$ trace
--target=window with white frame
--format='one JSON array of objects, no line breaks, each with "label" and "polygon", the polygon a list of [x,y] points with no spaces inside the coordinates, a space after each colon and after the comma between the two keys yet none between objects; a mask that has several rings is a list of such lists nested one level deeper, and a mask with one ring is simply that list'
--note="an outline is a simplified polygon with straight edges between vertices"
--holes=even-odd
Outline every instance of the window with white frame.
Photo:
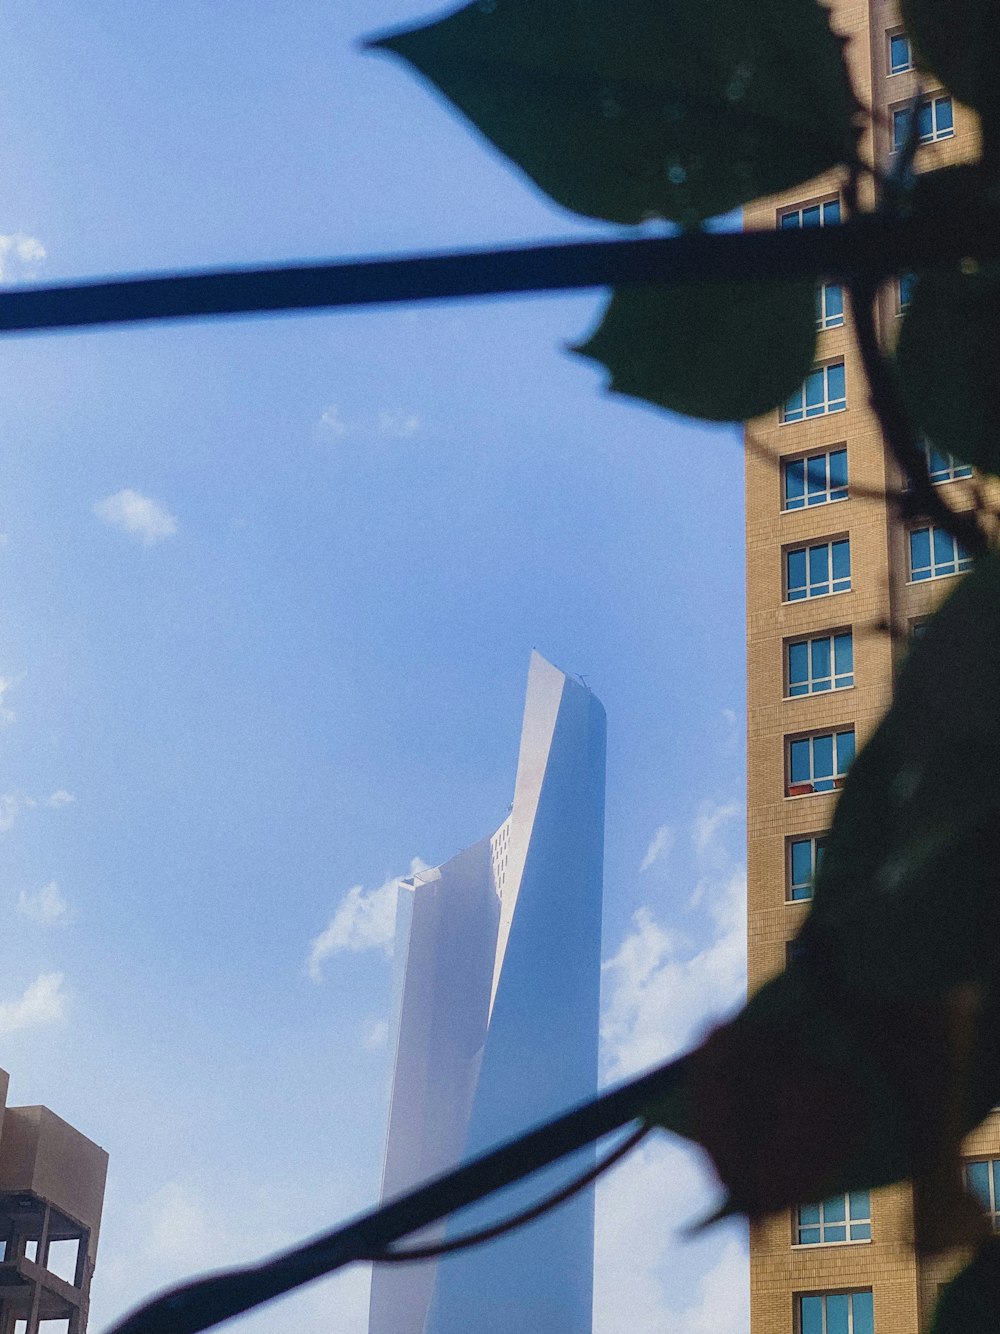
[{"label": "window with white frame", "polygon": [[1000,1232],[1000,1159],[967,1162],[962,1169],[967,1189],[979,1202],[988,1215],[994,1232]]},{"label": "window with white frame", "polygon": [[848,466],[846,445],[833,450],[785,460],[782,465],[784,510],[794,510],[823,504],[848,498]]},{"label": "window with white frame", "polygon": [[817,203],[799,206],[795,208],[782,211],[779,215],[779,228],[784,230],[815,226],[834,225],[840,223],[840,197]]},{"label": "window with white frame", "polygon": [[782,407],[781,418],[783,423],[795,422],[814,417],[846,410],[846,383],[844,361],[839,361],[815,368],[810,372],[802,386],[793,393]]},{"label": "window with white frame", "polygon": [[873,1301],[871,1288],[855,1291],[801,1295],[797,1299],[797,1334],[874,1334]]},{"label": "window with white frame", "polygon": [[823,1245],[871,1240],[871,1212],[869,1191],[861,1190],[838,1195],[818,1204],[802,1206],[796,1210],[794,1245],[804,1246]]},{"label": "window with white frame", "polygon": [[816,290],[816,324],[820,331],[842,326],[844,322],[844,300],[843,287],[837,283],[820,283]]},{"label": "window with white frame", "polygon": [[821,864],[827,834],[818,835],[796,836],[787,839],[787,859],[786,863],[787,883],[786,900],[792,903],[812,899],[815,878]]},{"label": "window with white frame", "polygon": [[855,733],[852,727],[841,731],[820,733],[788,740],[787,796],[796,796],[833,791],[841,786],[855,753]]},{"label": "window with white frame", "polygon": [[943,528],[936,525],[926,525],[911,530],[909,534],[910,578],[913,583],[958,574],[971,568],[972,559],[960,542]]},{"label": "window with white frame", "polygon": [[[948,94],[924,100],[916,109],[918,142],[925,144],[954,136],[953,100]],[[907,140],[913,113],[912,107],[908,105],[892,111],[893,151],[899,150]]]},{"label": "window with white frame", "polygon": [[853,658],[853,637],[850,629],[787,642],[786,650],[786,671],[787,693],[789,698],[847,688],[854,685]]},{"label": "window with white frame", "polygon": [[904,31],[898,30],[887,33],[887,39],[888,71],[890,75],[896,75],[913,69],[914,65],[910,40]]},{"label": "window with white frame", "polygon": [[851,586],[850,544],[848,537],[789,549],[785,552],[785,592],[787,601],[796,601],[848,591]]},{"label": "window with white frame", "polygon": [[938,484],[957,479],[970,477],[973,471],[972,467],[957,460],[949,452],[936,449],[929,441],[921,440],[920,444],[927,461],[930,479],[933,483]]}]

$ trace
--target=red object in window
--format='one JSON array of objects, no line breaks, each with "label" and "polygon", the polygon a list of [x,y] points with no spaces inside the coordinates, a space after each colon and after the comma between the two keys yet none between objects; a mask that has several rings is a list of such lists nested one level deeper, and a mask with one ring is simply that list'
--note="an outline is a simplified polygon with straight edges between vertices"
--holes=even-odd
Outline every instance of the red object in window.
[{"label": "red object in window", "polygon": [[814,790],[813,785],[810,781],[805,783],[798,783],[790,784],[786,795],[793,796],[812,794]]}]

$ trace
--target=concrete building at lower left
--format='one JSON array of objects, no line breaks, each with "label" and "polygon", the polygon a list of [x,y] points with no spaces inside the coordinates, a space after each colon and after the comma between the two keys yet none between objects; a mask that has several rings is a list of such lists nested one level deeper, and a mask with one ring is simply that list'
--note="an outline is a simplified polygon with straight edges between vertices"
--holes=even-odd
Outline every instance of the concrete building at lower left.
[{"label": "concrete building at lower left", "polygon": [[84,1334],[104,1197],[108,1158],[105,1151],[44,1106],[7,1107],[8,1074],[0,1069],[0,1334]]}]

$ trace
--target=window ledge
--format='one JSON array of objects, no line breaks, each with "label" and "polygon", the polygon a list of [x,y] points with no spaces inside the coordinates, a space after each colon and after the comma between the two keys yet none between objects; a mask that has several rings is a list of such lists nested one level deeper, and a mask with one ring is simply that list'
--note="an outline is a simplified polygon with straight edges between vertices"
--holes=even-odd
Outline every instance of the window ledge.
[{"label": "window ledge", "polygon": [[808,692],[804,694],[794,696],[786,694],[782,697],[784,702],[797,702],[803,700],[810,700],[835,695],[839,695],[855,689],[855,685],[847,686],[835,687],[829,690]]},{"label": "window ledge", "polygon": [[[782,604],[784,606],[792,606],[807,605],[831,597],[847,595],[855,591],[853,587],[836,591],[826,594],[820,594],[809,597],[792,600],[784,597]],[[918,581],[921,582],[931,582],[930,580]],[[949,576],[936,576],[939,577],[951,577]]]}]

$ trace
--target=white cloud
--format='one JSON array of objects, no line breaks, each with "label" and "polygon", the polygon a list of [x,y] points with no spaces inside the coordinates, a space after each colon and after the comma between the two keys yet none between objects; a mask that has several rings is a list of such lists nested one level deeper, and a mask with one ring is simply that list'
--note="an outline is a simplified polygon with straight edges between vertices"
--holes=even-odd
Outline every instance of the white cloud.
[{"label": "white cloud", "polygon": [[745,1245],[728,1231],[715,1229],[688,1240],[682,1232],[714,1210],[719,1201],[719,1191],[701,1166],[698,1152],[677,1141],[652,1137],[598,1183],[596,1205],[594,1334],[740,1334],[748,1328],[748,1263]]},{"label": "white cloud", "polygon": [[692,840],[697,852],[703,855],[710,849],[723,826],[730,821],[742,815],[743,807],[737,802],[721,803],[704,803],[696,817],[692,833]]},{"label": "white cloud", "polygon": [[371,1051],[380,1050],[386,1046],[388,1039],[389,1025],[385,1019],[371,1019],[365,1024],[362,1036],[362,1044],[365,1049]]},{"label": "white cloud", "polygon": [[661,825],[655,832],[639,868],[641,874],[654,865],[657,861],[669,854],[674,842],[674,833],[668,825]]},{"label": "white cloud", "polygon": [[60,891],[57,881],[53,880],[34,892],[23,890],[19,893],[18,910],[21,915],[39,924],[48,926],[68,924],[70,917],[70,907]]},{"label": "white cloud", "polygon": [[386,438],[409,438],[418,433],[421,424],[419,415],[413,412],[382,409],[378,414],[376,428],[377,434]]},{"label": "white cloud", "polygon": [[421,432],[422,420],[418,413],[410,409],[378,408],[372,413],[346,420],[337,404],[331,404],[323,411],[317,424],[317,434],[322,438],[341,440],[349,438],[394,440],[411,438]]},{"label": "white cloud", "polygon": [[8,283],[32,277],[37,267],[46,257],[46,251],[37,239],[23,233],[0,234],[0,283]]},{"label": "white cloud", "polygon": [[4,1037],[21,1030],[60,1022],[65,1018],[66,996],[62,989],[64,978],[62,973],[40,974],[17,1000],[0,1002],[0,1037]]},{"label": "white cloud", "polygon": [[0,794],[0,834],[8,832],[13,826],[21,808],[21,800],[16,793]]},{"label": "white cloud", "polygon": [[108,524],[136,537],[145,545],[150,546],[177,533],[177,523],[176,518],[155,501],[128,487],[95,503],[92,509],[96,516]]},{"label": "white cloud", "polygon": [[51,793],[46,801],[46,805],[53,809],[60,809],[75,802],[76,796],[65,789],[60,788]]},{"label": "white cloud", "polygon": [[11,723],[15,720],[15,714],[6,703],[6,694],[8,690],[18,683],[12,678],[0,676],[0,725],[7,725]]},{"label": "white cloud", "polygon": [[[360,883],[349,889],[335,910],[326,928],[312,941],[306,967],[309,977],[318,982],[322,979],[322,966],[327,957],[343,951],[358,952],[380,948],[390,955],[394,936],[397,894],[400,876],[386,881],[376,889],[366,892]],[[409,876],[428,868],[420,859],[415,857],[411,863]]]}]

